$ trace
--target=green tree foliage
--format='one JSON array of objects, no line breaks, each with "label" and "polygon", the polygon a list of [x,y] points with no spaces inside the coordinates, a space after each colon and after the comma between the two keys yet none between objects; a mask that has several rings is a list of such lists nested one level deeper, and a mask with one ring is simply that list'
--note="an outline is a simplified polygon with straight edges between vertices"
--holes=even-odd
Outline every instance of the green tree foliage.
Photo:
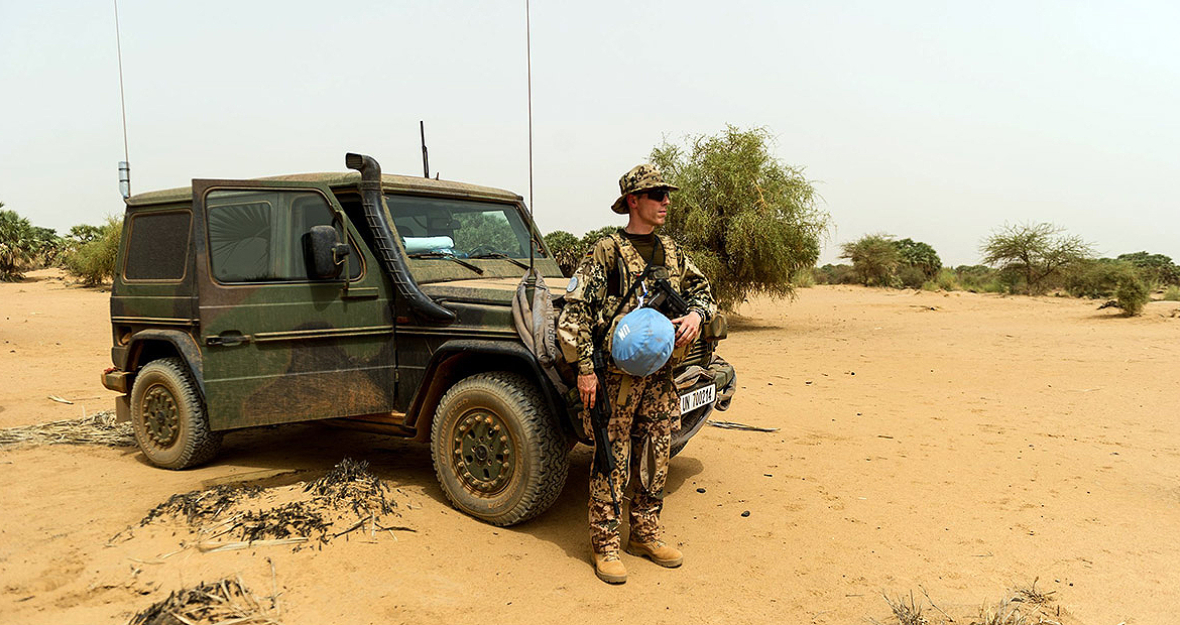
[{"label": "green tree foliage", "polygon": [[816,282],[820,284],[855,284],[860,283],[852,266],[847,264],[843,264],[834,265],[829,263],[817,268],[814,270]]},{"label": "green tree foliage", "polygon": [[456,249],[466,253],[482,253],[497,252],[513,256],[527,255],[527,251],[523,249],[505,215],[497,210],[486,212],[469,212],[457,213],[453,216],[460,226],[454,231],[454,245]]},{"label": "green tree foliage", "polygon": [[65,254],[65,264],[68,271],[78,277],[88,286],[98,286],[113,276],[122,230],[122,219],[110,216],[104,224],[95,227],[99,230],[99,235],[87,242],[79,244]]},{"label": "green tree foliage", "polygon": [[71,227],[68,236],[72,241],[79,243],[88,243],[100,237],[102,233],[102,227],[93,225],[80,224]]},{"label": "green tree foliage", "polygon": [[[31,242],[31,225],[28,220],[9,210],[0,210],[0,280],[8,281],[19,280],[21,276],[18,266],[31,258],[30,246]],[[4,203],[0,203],[1,209]]]},{"label": "green tree foliage", "polygon": [[1023,283],[1023,290],[1030,294],[1044,293],[1067,268],[1094,255],[1093,246],[1078,236],[1065,234],[1064,229],[1049,223],[1005,225],[985,239],[981,247],[985,264],[999,266],[1003,272],[1019,278]]},{"label": "green tree foliage", "polygon": [[936,277],[942,267],[941,261],[936,251],[927,243],[914,241],[908,237],[895,242],[897,248],[900,263],[919,270],[926,279],[932,279]]},{"label": "green tree foliage", "polygon": [[566,277],[572,276],[577,267],[599,239],[616,232],[619,228],[614,226],[608,226],[587,232],[579,239],[567,232],[559,230],[550,233],[544,236],[546,246],[553,255]]},{"label": "green tree foliage", "polygon": [[580,245],[580,240],[569,232],[559,230],[548,233],[543,237],[545,245],[567,278],[572,275],[583,255]]},{"label": "green tree foliage", "polygon": [[1120,284],[1129,276],[1135,275],[1137,271],[1134,265],[1128,262],[1107,258],[1081,260],[1075,263],[1064,273],[1063,284],[1066,291],[1072,296],[1098,299],[1112,297]]},{"label": "green tree foliage", "polygon": [[730,311],[751,293],[763,293],[778,297],[794,295],[791,278],[798,269],[813,267],[818,258],[821,238],[828,232],[829,216],[817,208],[817,194],[801,169],[783,164],[769,152],[774,139],[764,127],[744,130],[729,125],[719,135],[690,137],[684,147],[665,142],[653,149],[650,159],[680,191],[674,195],[663,232],[678,240],[709,280],[719,307]]},{"label": "green tree foliage", "polygon": [[954,268],[954,272],[957,281],[961,288],[973,293],[999,293],[1007,291],[1006,286],[1001,282],[998,270],[984,265],[961,265]]},{"label": "green tree foliage", "polygon": [[[11,210],[0,210],[0,280],[6,281],[19,280],[24,270],[52,264],[64,247],[64,242],[53,229],[32,226],[28,220]],[[5,205],[0,201],[0,209]]]},{"label": "green tree foliage", "polygon": [[1150,254],[1145,251],[1119,255],[1116,260],[1129,262],[1140,270],[1142,276],[1151,284],[1162,286],[1167,285],[1180,285],[1180,267],[1175,264],[1170,257],[1160,254]]},{"label": "green tree foliage", "polygon": [[897,244],[890,234],[870,234],[852,242],[846,242],[841,245],[842,252],[839,257],[852,260],[853,269],[860,283],[869,286],[889,286],[900,263],[900,256]]}]

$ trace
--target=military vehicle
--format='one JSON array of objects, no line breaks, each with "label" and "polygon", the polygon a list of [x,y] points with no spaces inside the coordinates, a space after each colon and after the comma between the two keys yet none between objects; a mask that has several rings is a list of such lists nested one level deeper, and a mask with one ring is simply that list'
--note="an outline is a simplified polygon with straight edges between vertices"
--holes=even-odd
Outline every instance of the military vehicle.
[{"label": "military vehicle", "polygon": [[[519,195],[498,189],[426,178],[384,175],[373,158],[349,153],[345,164],[356,172],[290,175],[248,180],[193,179],[192,186],[129,196],[111,296],[112,367],[102,374],[104,386],[118,392],[117,417],[131,421],[140,450],[153,465],[178,470],[211,460],[217,452],[224,432],[255,426],[321,420],[430,443],[438,479],[454,507],[492,524],[511,525],[540,514],[558,497],[567,475],[569,451],[576,442],[588,443],[576,391],[563,394],[515,328],[511,304],[531,258],[559,308],[567,282],[544,244]],[[725,408],[733,391],[734,371],[712,353],[725,332],[714,323],[678,368],[684,426],[673,443],[679,452],[715,408]],[[572,367],[557,374],[572,382]]]}]

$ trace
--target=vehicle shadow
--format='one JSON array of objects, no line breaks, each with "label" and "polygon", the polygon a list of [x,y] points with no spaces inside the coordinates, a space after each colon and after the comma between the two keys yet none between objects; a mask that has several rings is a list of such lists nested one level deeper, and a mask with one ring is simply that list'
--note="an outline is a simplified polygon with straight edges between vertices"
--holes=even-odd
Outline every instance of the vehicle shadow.
[{"label": "vehicle shadow", "polygon": [[[227,432],[221,452],[211,466],[232,466],[244,469],[233,483],[266,487],[282,487],[313,480],[326,473],[345,458],[368,461],[372,472],[395,488],[411,488],[447,507],[451,507],[435,476],[429,446],[393,437],[309,423],[298,423]],[[570,558],[587,561],[589,546],[587,509],[592,448],[579,444],[569,453],[570,467],[565,487],[553,506],[538,517],[522,524],[496,530],[524,534],[560,546]],[[668,496],[673,496],[703,470],[703,464],[688,451],[671,460],[665,489]],[[141,454],[135,452],[137,461],[148,464]],[[621,531],[625,541],[627,529],[625,519]],[[624,520],[628,503],[622,502]],[[227,483],[226,479],[216,479],[217,483]],[[472,517],[471,523],[482,523]]]}]

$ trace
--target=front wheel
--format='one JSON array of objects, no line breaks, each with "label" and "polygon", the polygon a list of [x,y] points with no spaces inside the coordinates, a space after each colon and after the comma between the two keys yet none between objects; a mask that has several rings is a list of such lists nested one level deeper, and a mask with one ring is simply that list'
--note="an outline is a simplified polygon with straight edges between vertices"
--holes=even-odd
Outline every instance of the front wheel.
[{"label": "front wheel", "polygon": [[456,383],[443,397],[434,416],[431,441],[432,455],[437,476],[448,498],[457,509],[493,525],[508,526],[533,518],[548,509],[560,494],[567,476],[569,464],[565,438],[535,385],[521,375],[505,372],[492,372],[471,376]]},{"label": "front wheel", "polygon": [[151,463],[164,468],[178,470],[201,464],[213,458],[220,449],[221,433],[210,432],[204,404],[192,376],[184,362],[178,358],[165,358],[153,361],[142,368],[136,376],[131,393],[131,419],[136,440],[141,450]]}]

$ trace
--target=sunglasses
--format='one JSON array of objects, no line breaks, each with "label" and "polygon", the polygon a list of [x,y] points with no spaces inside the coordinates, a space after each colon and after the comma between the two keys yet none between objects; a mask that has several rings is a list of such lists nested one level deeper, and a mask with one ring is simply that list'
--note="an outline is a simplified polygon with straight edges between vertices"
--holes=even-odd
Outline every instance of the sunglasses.
[{"label": "sunglasses", "polygon": [[670,191],[666,189],[660,189],[645,191],[644,195],[653,201],[661,202],[670,196]]}]

